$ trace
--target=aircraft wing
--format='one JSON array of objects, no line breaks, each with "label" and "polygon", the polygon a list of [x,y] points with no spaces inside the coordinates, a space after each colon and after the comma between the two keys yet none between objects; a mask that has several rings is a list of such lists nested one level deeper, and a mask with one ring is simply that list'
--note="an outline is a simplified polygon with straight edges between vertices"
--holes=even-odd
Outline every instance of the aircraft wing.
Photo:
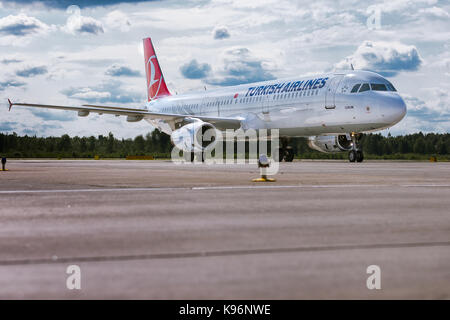
[{"label": "aircraft wing", "polygon": [[112,114],[118,116],[133,116],[140,120],[139,117],[155,120],[162,120],[170,122],[179,122],[190,119],[197,119],[214,124],[220,129],[236,129],[240,127],[243,118],[225,117],[217,117],[183,114],[175,114],[151,112],[145,109],[138,109],[118,107],[93,105],[71,106],[47,105],[41,104],[19,103],[13,103],[8,99],[10,111],[13,106],[18,106],[53,109],[77,111],[79,116],[86,116],[90,113],[105,114]]}]

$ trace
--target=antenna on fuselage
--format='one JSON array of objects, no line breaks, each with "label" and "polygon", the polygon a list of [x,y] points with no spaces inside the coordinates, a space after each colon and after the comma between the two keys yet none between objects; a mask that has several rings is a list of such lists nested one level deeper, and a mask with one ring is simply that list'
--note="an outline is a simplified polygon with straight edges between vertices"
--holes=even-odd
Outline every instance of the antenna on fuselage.
[{"label": "antenna on fuselage", "polygon": [[204,88],[205,92],[207,89],[205,85]]},{"label": "antenna on fuselage", "polygon": [[351,69],[354,70],[353,64],[351,64]]}]

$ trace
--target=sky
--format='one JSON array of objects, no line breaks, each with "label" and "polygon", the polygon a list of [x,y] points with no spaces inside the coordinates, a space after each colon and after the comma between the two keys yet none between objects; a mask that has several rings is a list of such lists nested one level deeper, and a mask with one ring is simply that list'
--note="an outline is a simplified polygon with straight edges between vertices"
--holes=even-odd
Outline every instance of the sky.
[{"label": "sky", "polygon": [[58,136],[67,133],[71,136],[107,135],[110,131],[118,138],[130,138],[147,133],[153,129],[147,122],[129,123],[122,117],[107,115],[93,115],[83,118],[73,112],[15,107],[12,112],[7,111],[7,98],[20,102],[47,104],[79,105],[88,103],[140,108],[146,101],[142,38],[152,38],[169,90],[174,94],[257,81],[314,74],[351,68],[375,71],[387,77],[396,87],[408,106],[407,116],[399,124],[381,133],[395,135],[419,132],[450,132],[450,0],[381,0],[377,1],[333,0],[300,1],[286,0],[175,0],[171,1],[69,0],[55,1],[0,0],[0,116],[0,132],[45,136]]}]

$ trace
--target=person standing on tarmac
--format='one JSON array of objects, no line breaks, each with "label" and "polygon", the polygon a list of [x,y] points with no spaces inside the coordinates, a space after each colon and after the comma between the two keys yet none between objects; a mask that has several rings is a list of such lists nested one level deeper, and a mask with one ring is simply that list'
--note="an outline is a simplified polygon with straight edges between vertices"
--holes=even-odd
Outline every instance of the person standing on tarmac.
[{"label": "person standing on tarmac", "polygon": [[6,169],[6,164],[7,160],[6,157],[2,157],[1,161],[2,165],[2,170],[5,171]]}]

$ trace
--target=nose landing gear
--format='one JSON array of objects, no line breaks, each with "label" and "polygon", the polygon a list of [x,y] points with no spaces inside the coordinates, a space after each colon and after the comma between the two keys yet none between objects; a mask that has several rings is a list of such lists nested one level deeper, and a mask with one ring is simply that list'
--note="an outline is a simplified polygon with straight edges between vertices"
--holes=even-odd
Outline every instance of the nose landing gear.
[{"label": "nose landing gear", "polygon": [[351,135],[352,143],[352,150],[350,150],[348,156],[349,162],[362,162],[364,159],[364,155],[360,144],[359,143],[360,137],[361,139],[361,134],[352,133]]},{"label": "nose landing gear", "polygon": [[360,150],[350,150],[348,156],[350,162],[362,162],[364,158],[363,152]]}]

